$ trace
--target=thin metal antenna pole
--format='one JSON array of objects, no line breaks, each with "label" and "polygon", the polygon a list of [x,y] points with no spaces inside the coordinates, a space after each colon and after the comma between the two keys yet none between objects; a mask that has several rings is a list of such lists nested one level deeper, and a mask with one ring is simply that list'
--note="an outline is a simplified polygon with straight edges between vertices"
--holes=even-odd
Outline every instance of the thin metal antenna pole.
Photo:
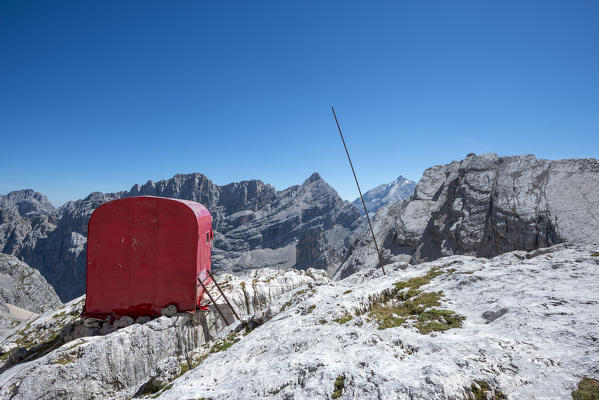
[{"label": "thin metal antenna pole", "polygon": [[364,209],[375,246],[378,256],[380,266],[384,274],[386,274],[383,264],[383,261],[381,255],[375,236],[369,216],[362,193],[359,185],[353,165],[344,139],[334,108],[335,107],[331,107],[341,138],[349,161],[353,174],[360,196]]}]

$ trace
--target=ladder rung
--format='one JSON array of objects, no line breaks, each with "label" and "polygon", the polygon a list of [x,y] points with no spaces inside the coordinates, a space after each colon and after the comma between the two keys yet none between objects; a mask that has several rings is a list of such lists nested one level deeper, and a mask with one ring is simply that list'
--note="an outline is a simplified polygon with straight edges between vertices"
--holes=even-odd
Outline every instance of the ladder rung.
[{"label": "ladder rung", "polygon": [[[224,313],[216,302],[216,301],[222,297],[236,318],[239,320],[239,318],[233,307],[227,297],[211,274],[208,271],[208,277],[203,281],[197,278],[199,284],[204,290],[203,296],[204,295],[208,296],[209,300],[203,298],[200,302],[200,306],[205,306],[210,304],[214,304],[214,306],[227,326],[229,323],[225,317]],[[219,294],[215,299],[211,292],[216,288],[218,290]],[[209,280],[210,278],[210,282],[206,282]]]}]

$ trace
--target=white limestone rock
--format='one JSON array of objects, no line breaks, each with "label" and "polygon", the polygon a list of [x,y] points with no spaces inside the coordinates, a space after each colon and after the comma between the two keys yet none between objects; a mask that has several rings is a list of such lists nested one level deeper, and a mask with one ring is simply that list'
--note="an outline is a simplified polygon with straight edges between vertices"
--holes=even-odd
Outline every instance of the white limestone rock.
[{"label": "white limestone rock", "polygon": [[[96,318],[89,327],[78,317],[82,310],[84,296],[65,305],[62,309],[44,314],[9,337],[2,351],[6,351],[25,343],[30,345],[24,363],[13,365],[9,364],[0,369],[0,398],[9,397],[16,399],[74,399],[129,398],[150,384],[160,385],[177,375],[187,356],[195,358],[202,354],[204,344],[215,338],[224,327],[224,323],[213,306],[208,312],[180,313],[170,317],[161,317],[151,320],[140,319],[134,325],[131,317],[122,317],[113,324],[104,320],[99,328]],[[260,311],[266,309],[281,295],[296,288],[328,284],[329,280],[324,271],[267,270],[255,270],[248,276],[219,275],[217,279],[238,313],[242,316],[252,314],[254,319],[263,322],[267,319]],[[228,322],[235,321],[230,310],[221,299],[218,304],[225,312]],[[232,324],[228,332],[237,324]]]},{"label": "white limestone rock", "polygon": [[[369,269],[331,285],[318,286],[314,292],[283,295],[273,318],[224,351],[208,355],[201,365],[177,378],[158,398],[166,400],[200,398],[223,399],[301,399],[332,398],[336,379],[342,379],[344,386],[340,398],[378,399],[467,399],[473,385],[498,390],[510,399],[567,399],[581,377],[599,377],[599,306],[596,293],[599,283],[599,244],[588,246],[560,245],[549,248],[546,253],[511,252],[488,259],[465,256],[452,256],[407,268],[401,263],[387,265],[387,276],[378,269]],[[428,292],[444,291],[441,307],[450,309],[465,317],[461,327],[423,335],[409,323],[380,331],[368,315],[353,315],[395,283],[424,275],[434,266],[445,272],[420,289]],[[349,312],[354,319],[344,323],[334,321]],[[492,311],[497,318],[487,318]]]}]

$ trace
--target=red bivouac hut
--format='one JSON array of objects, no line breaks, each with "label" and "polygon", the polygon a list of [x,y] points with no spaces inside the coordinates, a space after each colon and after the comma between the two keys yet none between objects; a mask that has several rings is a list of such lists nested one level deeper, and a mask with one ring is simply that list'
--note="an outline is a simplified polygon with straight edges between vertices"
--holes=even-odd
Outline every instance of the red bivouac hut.
[{"label": "red bivouac hut", "polygon": [[197,279],[206,280],[211,267],[212,218],[208,210],[201,204],[190,201],[149,196],[141,196],[115,200],[102,205],[93,212],[88,225],[86,298],[85,317],[123,316],[159,316],[163,308],[173,304],[180,311],[195,312],[204,293]]}]

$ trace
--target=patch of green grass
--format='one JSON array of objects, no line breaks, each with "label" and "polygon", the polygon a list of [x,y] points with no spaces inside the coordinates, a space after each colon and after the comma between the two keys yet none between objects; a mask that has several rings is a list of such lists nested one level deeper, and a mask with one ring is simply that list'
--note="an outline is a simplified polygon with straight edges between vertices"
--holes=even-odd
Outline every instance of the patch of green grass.
[{"label": "patch of green grass", "polygon": [[478,380],[473,384],[471,386],[469,392],[474,396],[474,400],[506,400],[507,398],[501,391],[497,389],[493,390],[489,384],[486,381]]},{"label": "patch of green grass", "polygon": [[350,313],[346,313],[341,316],[341,317],[333,319],[333,321],[342,324],[344,324],[349,321],[353,319],[353,315],[349,314]]},{"label": "patch of green grass", "polygon": [[192,358],[189,364],[187,361],[180,364],[180,368],[181,370],[177,377],[181,376],[187,372],[191,369],[194,369],[200,365],[208,356],[208,354],[205,354],[197,358]]},{"label": "patch of green grass", "polygon": [[306,312],[308,313],[312,313],[316,307],[316,305],[312,304],[314,305],[310,305],[307,309]]},{"label": "patch of green grass", "polygon": [[428,271],[426,275],[420,277],[416,277],[411,279],[407,281],[401,281],[394,284],[397,290],[401,290],[405,288],[417,289],[422,286],[428,284],[431,280],[440,275],[444,273],[440,268],[433,268]]},{"label": "patch of green grass", "polygon": [[66,311],[63,311],[57,314],[54,314],[52,317],[52,319],[58,319],[63,317],[66,316]]},{"label": "patch of green grass", "polygon": [[599,381],[594,379],[588,378],[584,378],[579,381],[577,390],[572,392],[572,398],[575,400],[599,400]]},{"label": "patch of green grass", "polygon": [[77,317],[81,316],[82,313],[83,312],[75,308],[68,314],[72,317],[78,318]]},{"label": "patch of green grass", "polygon": [[374,299],[370,308],[366,310],[371,318],[375,320],[380,330],[401,326],[409,320],[413,322],[413,326],[422,334],[426,334],[436,331],[443,331],[453,328],[461,327],[464,317],[457,314],[453,311],[434,308],[440,306],[440,299],[444,296],[443,292],[425,292],[418,289],[443,273],[439,268],[432,268],[426,275],[395,283],[393,289],[385,292],[378,299]]},{"label": "patch of green grass", "polygon": [[236,335],[235,333],[231,333],[225,338],[217,340],[210,350],[210,353],[215,353],[227,350],[229,348],[240,340]]},{"label": "patch of green grass", "polygon": [[291,306],[292,303],[290,299],[289,301],[285,302],[282,306],[281,308],[281,312],[283,311],[290,306]]},{"label": "patch of green grass", "polygon": [[299,296],[304,294],[307,293],[307,290],[303,289],[304,290],[300,290],[294,294],[297,296]]},{"label": "patch of green grass", "polygon": [[339,375],[336,379],[334,383],[334,389],[331,395],[332,400],[333,399],[337,399],[341,397],[343,393],[344,387],[344,382],[345,378],[343,375]]},{"label": "patch of green grass", "polygon": [[377,304],[372,307],[370,311],[370,315],[376,320],[379,330],[400,326],[406,322],[405,318],[400,317],[394,313],[392,307],[388,307],[384,305]]},{"label": "patch of green grass", "polygon": [[168,390],[172,388],[173,384],[171,383],[167,385],[160,389],[159,390],[157,393],[152,396],[149,397],[151,398],[157,398],[163,393]]},{"label": "patch of green grass", "polygon": [[350,289],[343,292],[344,295],[347,294],[351,293],[353,291]]},{"label": "patch of green grass", "polygon": [[77,359],[79,358],[78,355],[71,352],[70,351],[83,344],[85,343],[83,342],[79,342],[65,349],[65,352],[52,362],[54,364],[58,364],[65,365],[73,362]]},{"label": "patch of green grass", "polygon": [[591,254],[590,255],[590,256],[595,257],[599,257],[599,252],[595,252]]},{"label": "patch of green grass", "polygon": [[66,354],[61,354],[58,358],[52,361],[52,364],[59,364],[64,365],[72,363],[78,358],[76,355],[70,354],[68,354],[64,353]]}]

